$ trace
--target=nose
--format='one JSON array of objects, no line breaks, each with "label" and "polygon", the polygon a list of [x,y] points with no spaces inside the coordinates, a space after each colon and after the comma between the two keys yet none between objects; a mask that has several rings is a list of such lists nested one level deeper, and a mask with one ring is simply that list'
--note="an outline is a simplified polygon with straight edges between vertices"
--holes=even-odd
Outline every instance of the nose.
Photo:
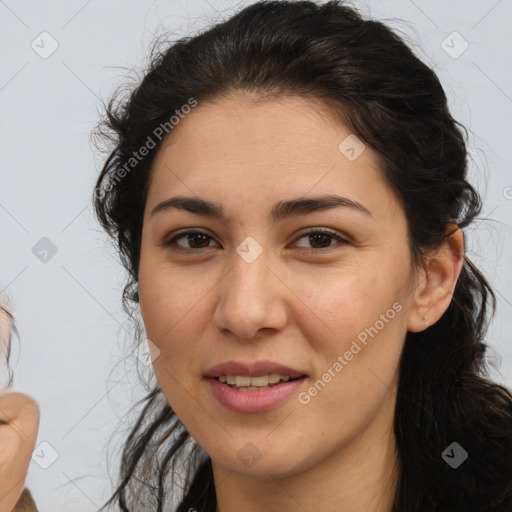
[{"label": "nose", "polygon": [[248,263],[237,254],[234,255],[232,268],[219,284],[219,298],[215,308],[214,321],[217,328],[225,334],[230,333],[238,338],[249,339],[257,336],[259,331],[270,329],[277,330],[284,328],[288,320],[285,299],[287,288],[279,278],[276,271],[271,268],[264,251],[255,261]]}]

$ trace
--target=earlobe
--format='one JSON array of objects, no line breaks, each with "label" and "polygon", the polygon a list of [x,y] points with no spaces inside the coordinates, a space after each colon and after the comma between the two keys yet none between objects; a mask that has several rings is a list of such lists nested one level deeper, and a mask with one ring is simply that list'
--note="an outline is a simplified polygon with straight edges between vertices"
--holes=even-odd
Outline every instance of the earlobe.
[{"label": "earlobe", "polygon": [[464,263],[464,236],[462,230],[452,223],[446,232],[451,233],[444,241],[440,248],[426,257],[426,262],[424,266],[421,278],[414,291],[412,306],[408,323],[408,331],[413,332],[421,332],[438,321],[448,308],[451,302],[457,281]]}]

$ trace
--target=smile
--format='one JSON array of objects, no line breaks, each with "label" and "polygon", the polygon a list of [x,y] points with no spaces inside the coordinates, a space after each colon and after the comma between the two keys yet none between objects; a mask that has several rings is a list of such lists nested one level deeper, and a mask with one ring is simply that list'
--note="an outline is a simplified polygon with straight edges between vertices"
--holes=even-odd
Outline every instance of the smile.
[{"label": "smile", "polygon": [[[280,375],[273,374],[256,377],[238,376],[220,376],[217,378],[208,378],[207,381],[211,391],[216,400],[225,408],[231,411],[241,413],[255,413],[267,411],[275,408],[281,405],[290,398],[299,392],[307,379],[306,375],[292,379],[285,375],[283,381]],[[267,384],[252,386],[252,378],[261,383],[267,382]],[[270,382],[271,377],[276,382]],[[239,383],[243,385],[236,385]]]}]

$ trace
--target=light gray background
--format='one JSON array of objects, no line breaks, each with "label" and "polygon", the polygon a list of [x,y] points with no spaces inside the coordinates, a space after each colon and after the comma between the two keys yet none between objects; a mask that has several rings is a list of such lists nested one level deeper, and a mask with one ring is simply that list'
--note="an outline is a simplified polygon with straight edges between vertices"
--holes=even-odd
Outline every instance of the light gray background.
[{"label": "light gray background", "polygon": [[[133,359],[124,359],[132,333],[120,302],[124,273],[92,214],[90,196],[102,160],[90,144],[89,133],[98,119],[101,98],[106,100],[118,84],[125,82],[129,68],[143,66],[154,36],[171,31],[176,38],[196,31],[249,2],[210,0],[134,0],[84,1],[0,0],[0,38],[2,50],[0,72],[0,227],[2,232],[0,286],[13,302],[21,341],[13,343],[14,389],[32,395],[41,407],[41,423],[37,442],[42,460],[50,460],[53,448],[59,456],[47,470],[32,460],[27,481],[41,512],[87,512],[99,509],[111,489],[106,459],[108,450],[112,457],[111,476],[117,473],[116,455],[131,420],[120,426],[119,419],[143,393]],[[512,274],[507,264],[512,260],[512,162],[510,137],[512,133],[512,81],[511,0],[353,0],[353,4],[405,34],[419,56],[434,67],[446,90],[453,115],[471,130],[470,149],[475,161],[470,173],[484,198],[483,220],[467,230],[469,255],[482,268],[498,292],[498,312],[489,332],[493,379],[512,387],[512,354],[509,338],[512,327]],[[470,44],[467,50],[456,59],[446,53],[441,44],[455,30]],[[60,46],[45,60],[30,46],[46,30]],[[48,237],[59,251],[45,263],[39,260],[31,250],[42,237]]]}]

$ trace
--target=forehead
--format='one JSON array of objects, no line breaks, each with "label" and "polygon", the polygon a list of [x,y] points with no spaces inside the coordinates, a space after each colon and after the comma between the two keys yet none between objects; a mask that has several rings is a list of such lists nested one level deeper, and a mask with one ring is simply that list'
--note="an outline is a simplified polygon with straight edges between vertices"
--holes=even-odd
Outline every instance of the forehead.
[{"label": "forehead", "polygon": [[259,199],[267,203],[289,197],[303,196],[310,192],[316,195],[334,193],[349,197],[363,204],[372,203],[378,213],[396,207],[396,199],[378,167],[378,156],[375,151],[352,133],[349,128],[336,119],[320,101],[299,97],[285,97],[257,102],[245,94],[235,93],[228,96],[199,104],[180,120],[164,141],[153,163],[148,204],[165,199],[165,195],[173,193],[208,197],[226,203],[238,201],[241,207]]},{"label": "forehead", "polygon": [[[169,149],[174,153],[171,146],[180,145],[179,152],[190,151],[189,158],[199,157],[206,158],[209,154],[228,157],[235,154],[239,157],[247,154],[247,159],[257,157],[256,161],[274,160],[279,157],[283,159],[293,157],[308,158],[315,160],[331,152],[329,158],[340,156],[331,150],[350,134],[350,130],[334,117],[325,104],[318,99],[295,96],[286,96],[270,99],[258,99],[240,92],[234,92],[226,96],[200,103],[175,126],[165,140],[160,151],[160,155]],[[267,151],[261,152],[262,146]],[[323,147],[326,151],[318,152]]]}]

